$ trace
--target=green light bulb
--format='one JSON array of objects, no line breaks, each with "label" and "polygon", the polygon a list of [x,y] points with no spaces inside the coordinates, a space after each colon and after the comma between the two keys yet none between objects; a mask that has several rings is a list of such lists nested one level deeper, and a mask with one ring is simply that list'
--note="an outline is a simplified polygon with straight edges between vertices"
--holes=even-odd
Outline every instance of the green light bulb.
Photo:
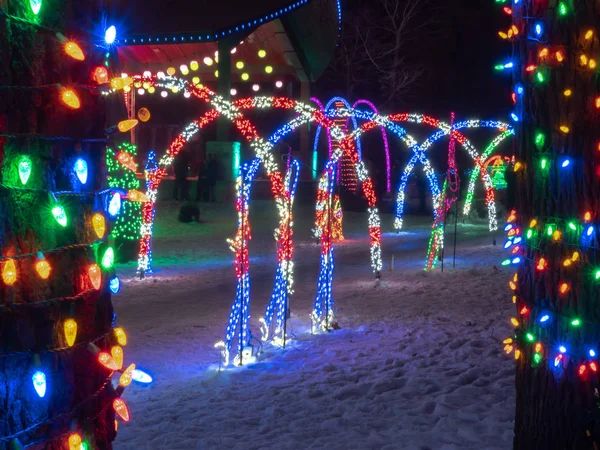
[{"label": "green light bulb", "polygon": [[600,279],[600,270],[597,270],[595,274],[595,279],[598,280]]},{"label": "green light bulb", "polygon": [[526,336],[527,340],[531,342],[533,342],[535,338],[534,337],[531,333],[527,333]]},{"label": "green light bulb", "polygon": [[41,8],[42,2],[42,0],[30,0],[30,5],[31,9],[34,14],[34,15],[38,15],[39,12]]},{"label": "green light bulb", "polygon": [[533,230],[531,229],[530,228],[527,232],[527,237],[528,239],[531,238],[533,234]]},{"label": "green light bulb", "polygon": [[566,3],[561,1],[559,4],[558,9],[560,15],[563,16],[567,14],[568,10]]},{"label": "green light bulb", "polygon": [[546,169],[548,162],[546,158],[543,158],[541,161],[541,167],[542,169]]},{"label": "green light bulb", "polygon": [[571,321],[571,325],[575,326],[579,326],[581,325],[581,321],[579,319],[575,319]]},{"label": "green light bulb", "polygon": [[536,353],[533,358],[535,363],[538,364],[540,363],[542,358],[540,354],[538,353]]},{"label": "green light bulb", "polygon": [[18,166],[18,170],[20,179],[23,185],[26,185],[30,176],[32,168],[32,164],[31,160],[29,156],[23,155],[20,159]]},{"label": "green light bulb", "polygon": [[67,223],[67,217],[66,213],[64,209],[61,205],[57,205],[52,208],[52,213],[55,219],[61,226],[66,227]]},{"label": "green light bulb", "polygon": [[568,224],[570,229],[575,230],[576,230],[576,227],[574,223],[573,222],[569,222],[569,224]]},{"label": "green light bulb", "polygon": [[536,134],[535,141],[536,146],[539,148],[543,147],[545,142],[545,137],[543,133],[540,132]]},{"label": "green light bulb", "polygon": [[545,81],[545,77],[544,77],[543,73],[539,72],[537,72],[537,78],[538,82],[543,83]]},{"label": "green light bulb", "polygon": [[114,252],[112,248],[113,247],[108,247],[102,258],[101,264],[105,269],[109,269],[113,266],[114,262]]}]

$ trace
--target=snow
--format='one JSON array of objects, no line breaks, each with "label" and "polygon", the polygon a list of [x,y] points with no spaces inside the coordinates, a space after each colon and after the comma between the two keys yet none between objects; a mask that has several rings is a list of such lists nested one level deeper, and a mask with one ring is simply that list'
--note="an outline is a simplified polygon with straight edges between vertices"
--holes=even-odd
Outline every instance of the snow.
[{"label": "snow", "polygon": [[[384,268],[381,282],[377,282],[371,272],[365,214],[345,212],[343,229],[348,240],[335,247],[334,295],[341,331],[311,336],[309,314],[315,292],[320,248],[309,236],[313,214],[309,205],[296,209],[296,291],[292,299],[291,341],[284,350],[268,344],[256,364],[219,371],[215,342],[222,339],[235,290],[235,276],[225,238],[233,235],[236,221],[232,206],[203,206],[201,224],[178,224],[175,204],[158,205],[154,249],[156,274],[143,281],[135,279],[133,263],[120,268],[123,284],[122,292],[113,298],[119,325],[126,329],[129,340],[124,357],[155,377],[151,386],[131,385],[124,394],[133,419],[119,426],[115,449],[444,449],[512,449],[514,409],[514,364],[502,351],[501,341],[511,334],[509,318],[514,312],[507,285],[511,273],[497,264],[504,256],[501,244],[495,247],[485,225],[459,225],[456,269],[452,269],[452,229],[447,230],[445,271],[423,272],[430,218],[407,218],[404,233],[391,233],[392,216],[382,216]],[[252,330],[259,339],[259,320],[269,299],[276,265],[272,234],[276,221],[273,203],[254,201],[251,205],[253,239],[251,244]],[[394,272],[388,269],[394,253]]]}]

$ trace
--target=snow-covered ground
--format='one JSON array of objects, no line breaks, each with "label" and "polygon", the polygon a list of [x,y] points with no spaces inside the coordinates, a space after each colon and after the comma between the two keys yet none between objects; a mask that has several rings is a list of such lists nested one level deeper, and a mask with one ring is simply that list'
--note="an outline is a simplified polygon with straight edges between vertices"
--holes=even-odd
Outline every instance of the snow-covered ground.
[{"label": "snow-covered ground", "polygon": [[[494,247],[485,226],[458,226],[457,269],[452,269],[452,235],[448,229],[446,271],[423,272],[429,218],[409,218],[402,234],[391,233],[392,216],[383,216],[384,277],[376,283],[370,268],[365,214],[345,213],[344,224],[347,241],[335,247],[334,297],[341,330],[325,335],[311,335],[309,318],[318,272],[319,247],[309,238],[313,210],[307,207],[296,210],[296,292],[293,297],[290,331],[293,340],[285,350],[267,346],[257,364],[218,372],[219,353],[212,346],[222,338],[236,286],[231,254],[224,240],[235,231],[235,216],[231,207],[204,207],[201,224],[178,224],[175,205],[158,205],[154,252],[156,274],[142,282],[133,278],[133,265],[121,266],[122,292],[113,298],[119,324],[127,330],[129,339],[124,356],[155,376],[152,386],[131,385],[125,394],[133,420],[120,426],[115,446],[117,450],[236,449],[511,449],[514,412],[514,363],[503,354],[501,341],[510,335],[509,317],[514,313],[507,285],[511,273],[498,265],[504,255],[501,245]],[[254,201],[251,207],[253,238],[251,245],[252,329],[259,338],[258,318],[262,316],[270,295],[275,267],[275,245],[271,234],[277,223],[272,203]],[[388,268],[394,254],[394,271]]]}]

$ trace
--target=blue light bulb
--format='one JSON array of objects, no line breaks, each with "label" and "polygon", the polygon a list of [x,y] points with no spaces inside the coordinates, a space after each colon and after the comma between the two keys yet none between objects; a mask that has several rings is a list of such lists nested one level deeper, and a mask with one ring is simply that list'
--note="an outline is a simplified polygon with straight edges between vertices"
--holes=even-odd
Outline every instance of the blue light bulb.
[{"label": "blue light bulb", "polygon": [[117,294],[120,290],[120,281],[118,277],[116,276],[115,276],[111,278],[109,282],[109,287],[111,291],[113,294]]},{"label": "blue light bulb", "polygon": [[587,236],[589,236],[593,233],[593,229],[594,229],[592,225],[590,225],[589,227],[588,225],[586,232]]},{"label": "blue light bulb", "polygon": [[540,322],[543,323],[549,320],[550,316],[546,314],[544,315],[540,318]]},{"label": "blue light bulb", "polygon": [[517,122],[519,121],[519,117],[514,113],[511,113],[510,115],[513,120],[513,121]]},{"label": "blue light bulb", "polygon": [[539,22],[535,24],[535,29],[534,27],[535,33],[539,38],[543,33],[543,25]]},{"label": "blue light bulb", "polygon": [[106,44],[113,44],[116,38],[116,27],[113,25],[108,28],[107,29],[105,33],[105,40]]},{"label": "blue light bulb", "polygon": [[506,232],[512,229],[513,228],[513,224],[509,223],[510,224],[505,225],[504,230]]},{"label": "blue light bulb", "polygon": [[138,369],[134,369],[132,372],[132,379],[137,382],[144,384],[147,384],[152,383],[153,380],[151,376],[143,371]]},{"label": "blue light bulb", "polygon": [[121,198],[119,193],[117,192],[118,193],[114,193],[109,203],[108,210],[109,215],[114,218],[115,217],[116,217],[120,210],[121,206]]},{"label": "blue light bulb", "polygon": [[570,159],[566,158],[568,159],[566,159],[562,162],[561,167],[564,168],[568,167],[570,163]]},{"label": "blue light bulb", "polygon": [[567,351],[565,346],[561,346],[560,345],[559,350],[562,353],[566,353],[566,351]]},{"label": "blue light bulb", "polygon": [[595,357],[596,355],[596,354],[595,350],[591,349],[590,348],[589,353],[590,357]]},{"label": "blue light bulb", "polygon": [[521,262],[521,258],[520,257],[516,257],[512,260],[512,264],[519,264]]},{"label": "blue light bulb", "polygon": [[46,375],[41,371],[37,371],[33,374],[32,379],[33,385],[39,397],[42,398],[45,396],[47,384],[46,386]]},{"label": "blue light bulb", "polygon": [[82,184],[86,184],[88,176],[88,167],[87,163],[84,159],[80,158],[78,158],[75,162],[74,166],[74,170],[79,180]]}]

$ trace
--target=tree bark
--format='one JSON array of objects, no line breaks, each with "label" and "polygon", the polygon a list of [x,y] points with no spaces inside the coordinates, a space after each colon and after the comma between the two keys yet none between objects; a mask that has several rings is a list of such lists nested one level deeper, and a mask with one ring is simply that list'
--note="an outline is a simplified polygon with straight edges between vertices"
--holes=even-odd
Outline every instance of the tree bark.
[{"label": "tree bark", "polygon": [[[109,449],[116,434],[112,404],[115,393],[109,380],[110,372],[99,364],[96,356],[88,350],[87,342],[92,341],[100,348],[110,348],[114,340],[111,330],[113,312],[107,280],[111,273],[102,271],[103,284],[99,290],[93,290],[87,270],[102,254],[104,247],[79,247],[54,251],[49,250],[74,244],[87,244],[98,240],[91,225],[91,217],[95,212],[105,213],[99,196],[58,197],[67,214],[67,227],[59,226],[50,212],[53,200],[46,191],[62,190],[86,192],[101,190],[105,184],[104,143],[83,143],[71,140],[49,141],[39,136],[63,136],[79,139],[104,137],[105,122],[102,96],[83,89],[79,85],[94,85],[91,75],[95,66],[102,66],[104,50],[91,44],[98,39],[90,33],[101,26],[101,2],[93,0],[42,1],[39,13],[34,16],[29,1],[0,0],[0,56],[0,134],[25,135],[0,137],[0,248],[3,258],[33,253],[16,261],[17,281],[11,286],[0,280],[0,449],[15,449],[21,445],[33,449],[66,449],[69,434],[77,431],[89,448]],[[76,41],[85,53],[85,60],[80,62],[66,55],[56,32]],[[81,109],[71,110],[61,102],[56,83],[73,88],[81,102]],[[33,163],[30,177],[24,190],[18,174],[19,158],[28,155]],[[82,186],[73,173],[73,164],[81,156],[88,164],[88,181]],[[37,369],[46,374],[47,390],[44,397],[37,396],[31,377]],[[63,323],[68,318],[74,318],[78,326],[74,347],[67,346]],[[52,268],[47,280],[40,279],[35,269],[39,250]],[[90,292],[75,299],[67,299],[83,292]],[[0,260],[0,272],[7,262]],[[59,300],[45,303],[49,298]]]}]

